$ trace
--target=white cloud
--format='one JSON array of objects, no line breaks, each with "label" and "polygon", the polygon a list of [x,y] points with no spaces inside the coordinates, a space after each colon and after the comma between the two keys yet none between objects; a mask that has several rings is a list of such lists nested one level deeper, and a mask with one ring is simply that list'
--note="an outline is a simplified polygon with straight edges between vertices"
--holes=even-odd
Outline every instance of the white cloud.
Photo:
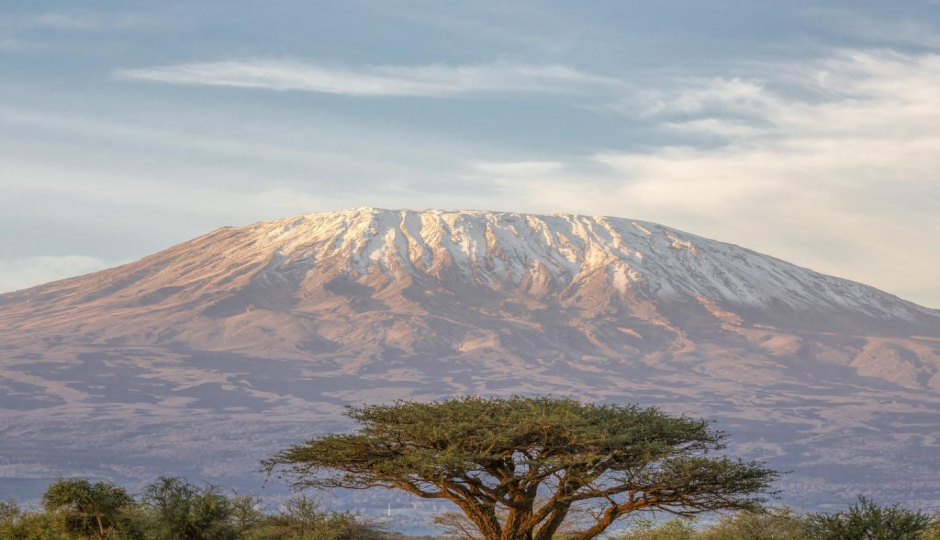
[{"label": "white cloud", "polygon": [[93,272],[106,268],[110,265],[105,261],[96,257],[76,255],[66,256],[40,256],[6,260],[0,260],[0,293],[23,289],[48,282]]},{"label": "white cloud", "polygon": [[454,66],[443,65],[409,66],[367,66],[356,69],[338,66],[325,66],[284,61],[250,60],[184,64],[140,69],[119,70],[114,74],[120,78],[153,81],[175,84],[292,90],[355,96],[415,96],[436,97],[475,92],[551,92],[562,93],[583,91],[589,87],[618,85],[620,81],[556,65],[526,65],[506,63]]},{"label": "white cloud", "polygon": [[685,121],[666,122],[662,125],[677,132],[696,134],[708,134],[723,137],[733,138],[738,137],[763,135],[768,132],[764,129],[741,120],[717,118],[703,118]]},{"label": "white cloud", "polygon": [[[816,63],[770,67],[752,80],[724,79],[685,81],[685,86],[647,91],[643,100],[632,100],[640,108],[634,112],[671,131],[682,130],[692,143],[630,152],[605,151],[592,158],[609,169],[606,173],[572,176],[570,167],[558,167],[528,183],[516,182],[520,199],[538,199],[557,208],[648,219],[680,227],[700,234],[753,247],[818,270],[865,282],[934,307],[940,307],[940,288],[936,270],[940,265],[940,106],[940,55],[848,50]],[[695,136],[709,135],[696,145]],[[622,112],[627,100],[616,105]],[[723,142],[715,147],[715,135]]]}]

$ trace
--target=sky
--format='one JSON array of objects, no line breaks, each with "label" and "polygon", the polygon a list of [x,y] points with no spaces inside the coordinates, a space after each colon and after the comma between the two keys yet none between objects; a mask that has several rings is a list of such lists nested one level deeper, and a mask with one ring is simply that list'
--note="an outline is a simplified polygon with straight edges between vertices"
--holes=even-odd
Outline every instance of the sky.
[{"label": "sky", "polygon": [[4,0],[0,13],[0,291],[9,291],[128,262],[222,226],[353,207],[469,209],[618,216],[651,221],[763,252],[818,271],[866,283],[929,307],[940,308],[940,0],[775,2],[770,0],[537,2],[210,0],[200,2]]}]

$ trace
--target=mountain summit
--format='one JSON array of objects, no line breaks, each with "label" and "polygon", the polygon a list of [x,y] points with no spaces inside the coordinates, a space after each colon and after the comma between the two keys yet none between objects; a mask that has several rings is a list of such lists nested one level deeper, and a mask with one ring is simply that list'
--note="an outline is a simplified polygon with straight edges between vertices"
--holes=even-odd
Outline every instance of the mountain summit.
[{"label": "mountain summit", "polygon": [[[192,468],[198,475],[246,476],[265,451],[308,434],[309,421],[335,422],[341,405],[401,398],[426,399],[456,394],[565,393],[592,399],[647,403],[720,418],[755,457],[780,461],[811,494],[866,491],[867,484],[904,491],[917,500],[940,500],[940,482],[921,475],[937,465],[937,443],[925,433],[940,423],[940,314],[868,286],[814,272],[750,250],[651,223],[622,218],[467,211],[401,211],[364,208],[311,214],[235,228],[225,227],[125,266],[0,296],[0,391],[1,421],[8,450],[26,460],[8,476],[20,478],[25,470],[62,474],[45,444],[56,437],[82,439],[73,465],[142,480],[152,463]],[[248,436],[240,453],[214,449],[208,443],[232,432]],[[854,467],[866,467],[867,481],[853,479]],[[80,434],[94,425],[98,436],[89,442]]]}]

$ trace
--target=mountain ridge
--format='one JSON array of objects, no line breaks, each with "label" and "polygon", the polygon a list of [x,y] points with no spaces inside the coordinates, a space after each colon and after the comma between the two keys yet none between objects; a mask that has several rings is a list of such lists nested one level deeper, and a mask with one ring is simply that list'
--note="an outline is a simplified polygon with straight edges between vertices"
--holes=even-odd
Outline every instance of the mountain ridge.
[{"label": "mountain ridge", "polygon": [[[605,216],[540,215],[479,211],[403,211],[368,208],[309,214],[219,229],[120,267],[0,295],[0,391],[0,434],[16,436],[1,444],[25,463],[0,469],[0,478],[55,474],[77,467],[142,482],[155,463],[235,485],[247,485],[257,459],[318,429],[339,428],[343,405],[403,399],[432,399],[460,394],[559,393],[592,400],[657,404],[675,412],[714,417],[735,435],[741,452],[798,472],[790,481],[811,499],[878,488],[909,501],[940,501],[939,457],[940,395],[940,313],[856,282],[828,276],[746,249],[650,222]],[[77,441],[91,427],[102,431],[65,468],[44,448],[58,439]],[[244,434],[238,455],[212,445]]]}]

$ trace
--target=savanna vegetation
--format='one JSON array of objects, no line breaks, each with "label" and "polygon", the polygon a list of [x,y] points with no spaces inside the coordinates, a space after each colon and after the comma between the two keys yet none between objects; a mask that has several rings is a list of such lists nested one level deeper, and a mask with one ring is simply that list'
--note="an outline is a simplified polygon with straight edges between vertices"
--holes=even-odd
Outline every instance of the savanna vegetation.
[{"label": "savanna vegetation", "polygon": [[549,540],[557,536],[577,509],[590,508],[594,511],[579,514],[579,529],[567,533],[572,540],[588,540],[602,534],[618,520],[642,511],[661,511],[687,516],[719,511],[755,511],[765,503],[777,473],[757,463],[715,455],[724,448],[726,434],[713,430],[709,421],[669,415],[656,408],[585,403],[573,399],[544,397],[479,398],[468,397],[432,403],[403,402],[352,409],[347,414],[361,425],[357,432],[322,436],[279,453],[265,464],[269,471],[280,470],[296,488],[398,489],[421,498],[451,501],[483,540]]},{"label": "savanna vegetation", "polygon": [[881,506],[861,496],[857,502],[846,509],[829,513],[800,513],[785,507],[775,507],[756,512],[749,512],[726,515],[705,524],[680,518],[664,521],[638,520],[628,531],[612,536],[612,540],[940,540],[940,519],[934,518],[922,512],[910,510],[897,506]]},{"label": "savanna vegetation", "polygon": [[421,498],[449,501],[455,509],[432,519],[444,538],[463,540],[589,540],[593,538],[631,540],[940,540],[940,521],[924,513],[895,506],[881,506],[864,497],[844,510],[827,513],[804,513],[768,504],[778,474],[760,463],[721,456],[727,436],[706,421],[667,414],[655,408],[589,404],[566,398],[526,397],[487,399],[470,397],[432,403],[407,402],[350,409],[348,415],[361,425],[355,432],[322,436],[284,450],[263,463],[267,472],[286,478],[299,493],[275,509],[266,509],[260,499],[177,478],[161,477],[136,495],[110,482],[63,478],[49,485],[39,508],[24,509],[11,502],[0,502],[0,540],[381,540],[400,537],[358,514],[326,510],[304,494],[306,489],[397,489]]},{"label": "savanna vegetation", "polygon": [[0,540],[379,540],[394,538],[378,524],[353,513],[326,511],[314,500],[302,494],[290,498],[277,510],[268,510],[257,497],[224,492],[214,485],[197,485],[180,478],[163,477],[150,484],[139,496],[133,497],[122,488],[108,482],[92,482],[81,479],[63,479],[53,482],[46,491],[39,509],[22,509],[12,501],[0,502]]}]

